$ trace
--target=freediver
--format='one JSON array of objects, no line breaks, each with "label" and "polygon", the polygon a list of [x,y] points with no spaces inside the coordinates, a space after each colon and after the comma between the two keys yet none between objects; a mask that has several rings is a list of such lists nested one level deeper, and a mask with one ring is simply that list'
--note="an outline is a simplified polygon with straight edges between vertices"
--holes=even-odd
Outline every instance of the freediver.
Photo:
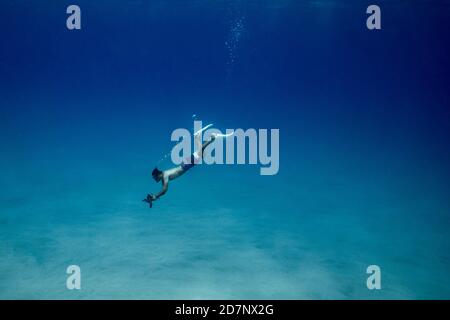
[{"label": "freediver", "polygon": [[153,179],[157,182],[162,182],[162,187],[161,191],[154,195],[149,193],[146,198],[142,201],[149,203],[149,206],[152,207],[152,202],[157,200],[166,193],[168,189],[169,181],[173,180],[181,176],[185,173],[195,165],[202,159],[204,149],[208,146],[217,138],[218,134],[213,133],[210,140],[202,144],[200,140],[201,133],[194,135],[194,141],[197,146],[197,150],[191,156],[186,158],[181,165],[167,170],[162,171],[155,167],[152,172]]}]

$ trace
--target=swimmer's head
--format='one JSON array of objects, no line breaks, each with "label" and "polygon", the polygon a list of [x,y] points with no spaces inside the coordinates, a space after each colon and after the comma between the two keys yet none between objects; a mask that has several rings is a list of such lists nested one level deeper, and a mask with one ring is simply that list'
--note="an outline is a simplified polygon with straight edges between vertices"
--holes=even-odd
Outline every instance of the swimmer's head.
[{"label": "swimmer's head", "polygon": [[161,181],[162,177],[162,171],[161,171],[157,168],[155,167],[152,172],[152,175],[153,179],[157,182]]}]

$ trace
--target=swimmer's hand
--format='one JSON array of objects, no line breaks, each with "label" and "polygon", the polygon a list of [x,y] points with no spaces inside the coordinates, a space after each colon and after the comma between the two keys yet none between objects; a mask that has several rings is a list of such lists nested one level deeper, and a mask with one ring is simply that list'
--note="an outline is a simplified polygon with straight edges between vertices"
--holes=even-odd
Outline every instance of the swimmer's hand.
[{"label": "swimmer's hand", "polygon": [[157,199],[154,195],[150,194],[148,194],[146,198],[141,201],[146,202],[148,203],[150,208],[152,208],[152,202]]}]

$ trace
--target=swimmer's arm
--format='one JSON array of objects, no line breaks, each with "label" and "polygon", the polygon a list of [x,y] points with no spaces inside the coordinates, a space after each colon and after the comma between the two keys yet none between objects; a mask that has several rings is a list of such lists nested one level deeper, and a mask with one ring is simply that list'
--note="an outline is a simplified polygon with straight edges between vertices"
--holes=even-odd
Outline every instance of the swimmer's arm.
[{"label": "swimmer's arm", "polygon": [[154,200],[156,200],[158,199],[167,192],[168,188],[168,180],[167,178],[163,178],[162,183],[162,188],[160,192],[153,196]]}]

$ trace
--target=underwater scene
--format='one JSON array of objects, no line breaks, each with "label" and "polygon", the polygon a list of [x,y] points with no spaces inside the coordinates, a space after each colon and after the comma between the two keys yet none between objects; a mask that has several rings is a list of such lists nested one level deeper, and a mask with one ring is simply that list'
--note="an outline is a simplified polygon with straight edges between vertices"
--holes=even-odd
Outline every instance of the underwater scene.
[{"label": "underwater scene", "polygon": [[[449,38],[450,1],[354,0],[100,0],[54,1],[6,0],[0,1],[0,151],[0,299],[450,299],[450,53]],[[189,148],[176,158],[183,141]],[[176,134],[188,134],[187,141]]]}]

